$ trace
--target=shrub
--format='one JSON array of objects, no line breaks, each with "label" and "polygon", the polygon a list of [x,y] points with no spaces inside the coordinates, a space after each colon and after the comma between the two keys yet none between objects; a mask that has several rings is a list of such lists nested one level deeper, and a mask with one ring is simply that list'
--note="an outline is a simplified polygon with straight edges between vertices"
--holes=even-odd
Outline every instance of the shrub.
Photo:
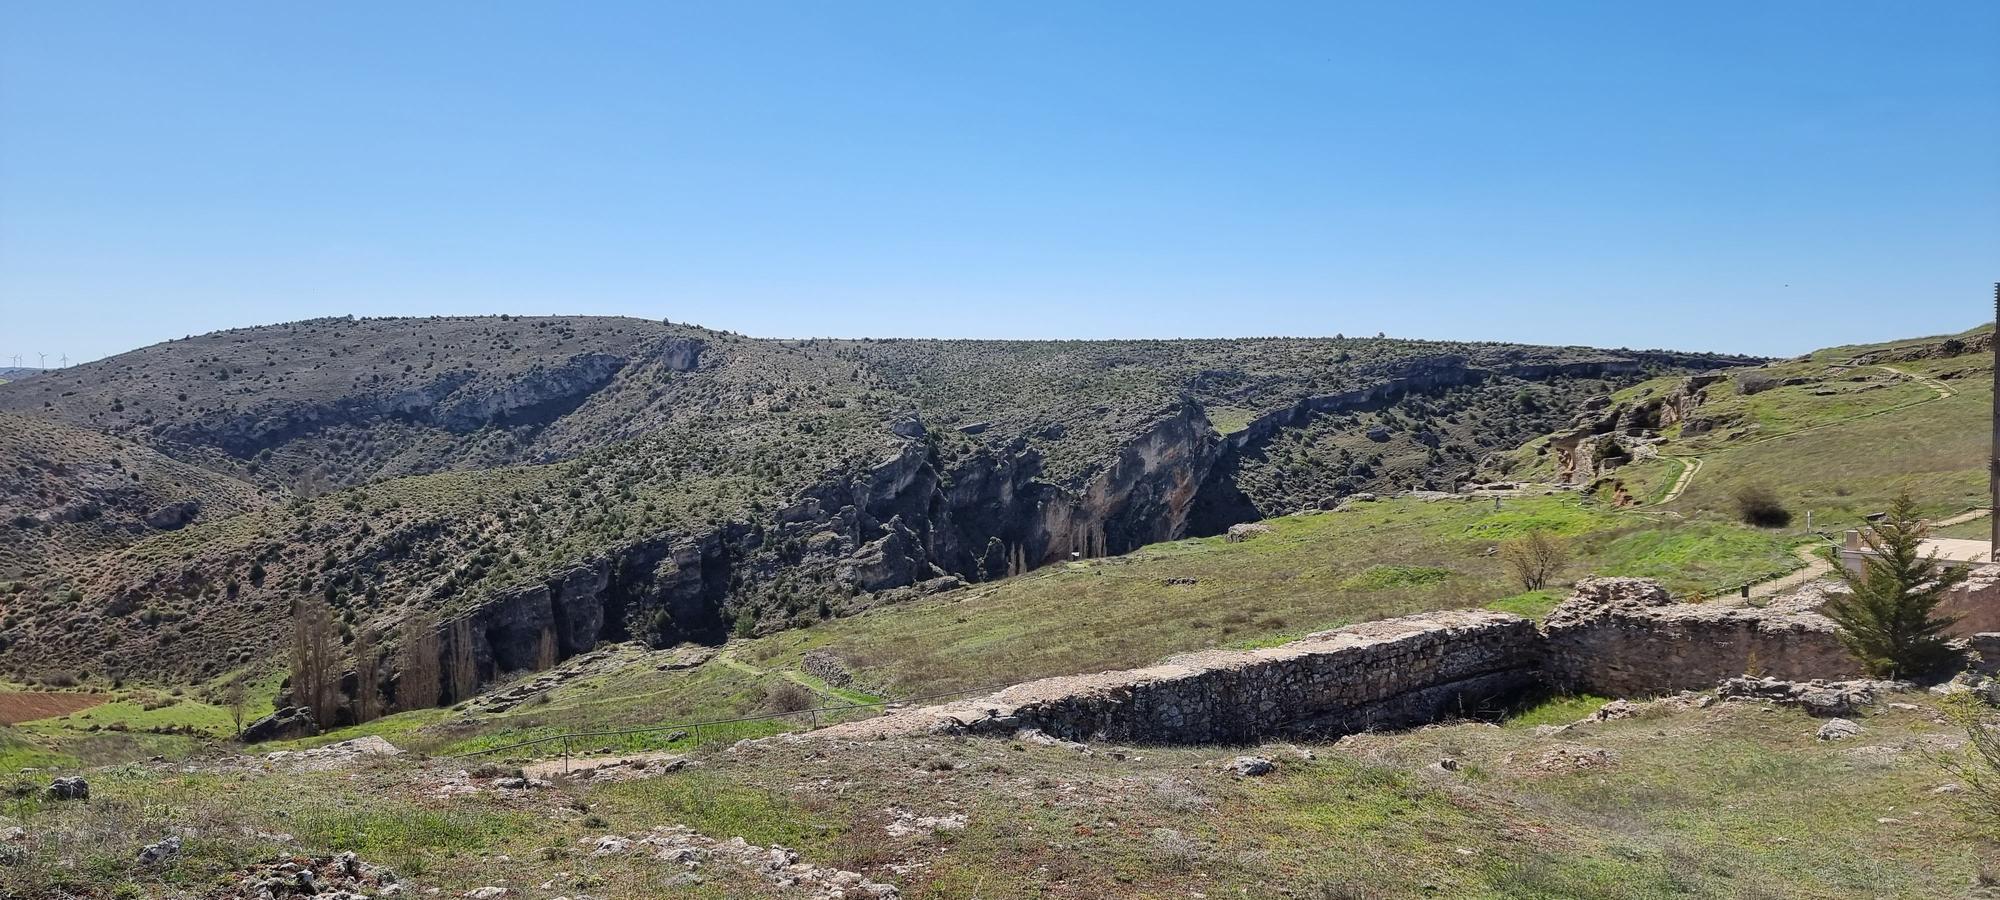
[{"label": "shrub", "polygon": [[1733,498],[1739,518],[1745,523],[1758,527],[1777,528],[1789,525],[1792,519],[1792,513],[1785,508],[1774,492],[1762,485],[1747,485],[1734,490]]},{"label": "shrub", "polygon": [[1569,562],[1569,550],[1567,541],[1548,531],[1536,530],[1522,537],[1502,543],[1499,553],[1509,569],[1527,591],[1542,590]]},{"label": "shrub", "polygon": [[777,683],[766,687],[764,694],[764,706],[774,712],[795,712],[807,710],[814,706],[814,695],[799,684],[788,680],[782,680]]},{"label": "shrub", "polygon": [[1870,674],[1879,677],[1928,675],[1944,669],[1958,654],[1947,642],[1947,631],[1956,619],[1934,614],[1946,595],[1969,576],[1966,568],[1941,565],[1934,555],[1920,555],[1920,545],[1928,532],[1908,494],[1897,497],[1883,523],[1862,534],[1873,555],[1865,558],[1859,574],[1843,568],[1839,572],[1850,592],[1836,597],[1826,606],[1826,615],[1842,627],[1841,639]]}]

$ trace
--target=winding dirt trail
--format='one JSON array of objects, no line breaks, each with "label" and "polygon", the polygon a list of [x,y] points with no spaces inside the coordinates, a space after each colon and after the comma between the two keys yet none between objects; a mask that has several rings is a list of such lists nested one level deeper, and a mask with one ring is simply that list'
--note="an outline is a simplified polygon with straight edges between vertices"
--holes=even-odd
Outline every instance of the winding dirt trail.
[{"label": "winding dirt trail", "polygon": [[[1765,437],[1736,446],[1716,449],[1711,453],[1720,453],[1782,439],[1817,430],[1842,425],[1865,418],[1905,409],[1925,403],[1948,399],[1958,395],[1955,390],[1938,379],[1886,365],[1876,365],[1874,367],[1925,385],[1935,392],[1935,396],[1909,403],[1859,414],[1848,418],[1809,426],[1780,434]],[[1682,463],[1683,468],[1673,487],[1658,501],[1649,505],[1660,506],[1673,502],[1683,494],[1703,465],[1702,457],[1661,454],[1661,458],[1670,458]],[[1941,526],[1961,523],[1977,516],[1968,514],[1966,518],[1957,518],[1933,524]]]},{"label": "winding dirt trail", "polygon": [[1774,596],[1830,574],[1833,570],[1833,564],[1819,553],[1823,545],[1813,543],[1802,545],[1794,551],[1794,556],[1806,563],[1803,567],[1787,574],[1753,585],[1749,593],[1752,598]]}]

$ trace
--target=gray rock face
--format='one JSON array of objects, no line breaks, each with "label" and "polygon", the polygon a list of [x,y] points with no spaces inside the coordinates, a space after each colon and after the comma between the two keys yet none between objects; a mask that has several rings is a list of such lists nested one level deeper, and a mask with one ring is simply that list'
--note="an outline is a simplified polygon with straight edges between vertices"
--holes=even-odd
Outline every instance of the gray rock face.
[{"label": "gray rock face", "polygon": [[247,744],[273,740],[288,740],[317,735],[321,730],[314,720],[310,709],[303,707],[287,707],[276,710],[271,714],[257,720],[245,727],[242,738]]}]

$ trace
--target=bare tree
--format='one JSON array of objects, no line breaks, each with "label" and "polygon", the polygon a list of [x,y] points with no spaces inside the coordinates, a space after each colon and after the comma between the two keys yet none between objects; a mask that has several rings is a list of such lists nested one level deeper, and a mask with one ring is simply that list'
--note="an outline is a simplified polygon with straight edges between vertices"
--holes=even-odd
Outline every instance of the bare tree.
[{"label": "bare tree", "polygon": [[405,710],[428,708],[438,704],[442,687],[441,648],[435,621],[422,615],[404,620],[400,642],[397,683],[395,693],[398,709]]},{"label": "bare tree", "polygon": [[223,687],[221,699],[231,715],[234,726],[234,736],[240,740],[243,732],[247,706],[247,686],[244,676],[240,674],[230,679]]},{"label": "bare tree", "polygon": [[480,683],[472,624],[468,618],[450,623],[450,642],[451,662],[449,675],[453,702],[463,701],[476,694]]},{"label": "bare tree", "polygon": [[382,704],[379,683],[379,679],[383,654],[373,629],[364,628],[356,632],[352,648],[356,685],[353,705],[356,724],[373,720],[382,714]]},{"label": "bare tree", "polygon": [[331,612],[324,602],[315,597],[299,600],[294,611],[291,663],[291,686],[294,702],[310,710],[315,720],[322,728],[331,727],[339,708],[339,639]]},{"label": "bare tree", "polygon": [[1500,548],[1500,555],[1510,571],[1526,590],[1539,590],[1547,586],[1569,562],[1569,548],[1566,540],[1549,532],[1538,530],[1519,538],[1503,543]]}]

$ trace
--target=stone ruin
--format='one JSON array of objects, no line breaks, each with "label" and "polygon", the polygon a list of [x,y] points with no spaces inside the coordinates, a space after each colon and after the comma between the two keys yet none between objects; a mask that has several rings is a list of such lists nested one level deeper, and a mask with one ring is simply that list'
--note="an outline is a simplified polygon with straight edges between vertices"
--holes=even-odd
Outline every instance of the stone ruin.
[{"label": "stone ruin", "polygon": [[[1484,610],[1451,610],[1347,626],[1272,648],[1192,652],[1147,668],[1044,679],[1018,684],[984,697],[898,711],[809,733],[805,739],[863,740],[932,732],[1005,736],[1037,731],[1061,740],[1149,743],[1250,742],[1277,735],[1330,737],[1376,728],[1404,727],[1497,710],[1538,689],[1639,697],[1710,688],[1737,676],[1770,676],[1787,681],[1851,679],[1861,671],[1840,642],[1836,625],[1801,601],[1758,608],[1674,602],[1657,583],[1646,579],[1598,578],[1585,580],[1539,625],[1518,615]],[[1983,646],[2000,647],[2000,635],[1987,635]]]}]

